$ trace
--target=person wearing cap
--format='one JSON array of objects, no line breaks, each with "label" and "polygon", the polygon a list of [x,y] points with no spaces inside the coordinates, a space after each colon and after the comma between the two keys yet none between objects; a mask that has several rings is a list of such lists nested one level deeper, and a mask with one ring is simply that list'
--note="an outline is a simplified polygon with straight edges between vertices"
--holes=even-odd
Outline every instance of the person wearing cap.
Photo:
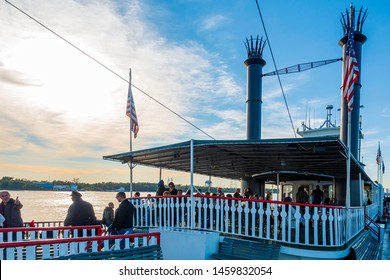
[{"label": "person wearing cap", "polygon": [[135,217],[135,213],[134,206],[126,197],[126,194],[123,192],[118,192],[116,196],[117,201],[120,203],[115,213],[114,222],[113,220],[112,227],[115,231],[116,229],[117,234],[124,234],[133,233],[133,225]]},{"label": "person wearing cap", "polygon": [[88,202],[83,200],[81,193],[76,191],[72,191],[71,196],[73,202],[68,209],[67,215],[63,225],[68,226],[77,226],[96,225],[97,221],[94,210],[92,204]]}]

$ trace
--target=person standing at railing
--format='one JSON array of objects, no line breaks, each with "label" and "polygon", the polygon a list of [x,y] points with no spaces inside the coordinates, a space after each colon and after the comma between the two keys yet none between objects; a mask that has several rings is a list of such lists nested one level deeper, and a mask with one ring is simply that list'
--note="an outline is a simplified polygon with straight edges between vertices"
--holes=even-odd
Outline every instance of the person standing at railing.
[{"label": "person standing at railing", "polygon": [[10,194],[8,191],[4,190],[0,192],[1,199],[0,208],[0,213],[5,219],[3,222],[3,228],[23,227],[23,220],[21,215],[21,211],[20,211],[23,206],[22,204],[17,197],[15,199],[11,198]]},{"label": "person standing at railing", "polygon": [[217,190],[217,195],[220,196],[225,196],[225,195],[221,187],[218,187]]},{"label": "person standing at railing", "polygon": [[175,184],[172,182],[171,181],[168,185],[169,189],[168,190],[170,193],[170,195],[177,195],[178,193],[177,189],[175,188]]},{"label": "person standing at railing", "polygon": [[246,187],[244,191],[244,198],[249,198],[254,194],[251,188],[250,187]]},{"label": "person standing at railing", "polygon": [[235,193],[233,195],[234,198],[242,198],[242,197],[240,193],[241,189],[240,191],[240,188],[237,188]]},{"label": "person standing at railing", "polygon": [[126,197],[126,194],[123,192],[118,192],[116,196],[116,198],[120,204],[115,212],[115,215],[112,227],[116,232],[118,234],[126,234],[133,233],[133,226],[135,217],[135,213],[134,206]]},{"label": "person standing at railing", "polygon": [[309,199],[307,192],[305,191],[303,186],[300,186],[298,189],[297,193],[296,194],[296,202],[299,203],[308,203],[308,199]]},{"label": "person standing at railing", "polygon": [[[71,194],[71,198],[73,202],[68,209],[67,215],[64,221],[64,226],[81,226],[96,225],[97,221],[94,210],[92,204],[88,202],[83,200],[81,193],[72,190]],[[81,237],[82,231],[83,230],[79,230],[78,236]]]},{"label": "person standing at railing", "polygon": [[112,202],[110,202],[107,207],[106,206],[103,212],[102,223],[102,224],[109,228],[113,222],[114,218],[114,203]]},{"label": "person standing at railing", "polygon": [[160,180],[158,184],[158,187],[156,192],[156,196],[162,196],[164,192],[165,191],[167,190],[164,185],[164,181],[162,180]]},{"label": "person standing at railing", "polygon": [[317,185],[315,191],[314,189],[312,193],[313,199],[312,203],[315,204],[321,204],[321,203],[323,199],[323,191],[321,190],[319,185]]}]

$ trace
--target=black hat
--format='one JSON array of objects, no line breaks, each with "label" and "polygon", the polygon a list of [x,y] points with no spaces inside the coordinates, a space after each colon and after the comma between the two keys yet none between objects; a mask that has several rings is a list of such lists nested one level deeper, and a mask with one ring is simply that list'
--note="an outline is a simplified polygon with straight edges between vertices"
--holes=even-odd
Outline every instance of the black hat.
[{"label": "black hat", "polygon": [[81,197],[82,196],[79,192],[75,191],[72,191],[71,194],[72,197]]}]

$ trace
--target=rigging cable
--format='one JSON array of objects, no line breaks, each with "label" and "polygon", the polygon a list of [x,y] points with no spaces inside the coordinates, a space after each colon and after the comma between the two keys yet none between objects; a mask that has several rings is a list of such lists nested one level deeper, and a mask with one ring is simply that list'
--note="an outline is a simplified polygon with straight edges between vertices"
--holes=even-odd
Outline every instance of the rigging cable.
[{"label": "rigging cable", "polygon": [[166,109],[204,134],[214,140],[216,139],[194,124],[182,116],[171,109],[160,101],[155,98],[130,82],[121,76],[113,70],[78,47],[57,33],[24,11],[18,7],[7,0],[4,1],[35,22],[68,44],[89,58],[110,72],[138,90],[145,95],[154,101],[158,104]]},{"label": "rigging cable", "polygon": [[[256,0],[257,7],[258,11],[262,24],[268,44],[273,62],[275,70],[276,72],[278,68],[277,68],[274,56],[272,50],[269,38],[267,32],[260,9],[258,2],[258,0]],[[281,89],[286,107],[289,117],[293,132],[296,139],[297,137],[292,119],[288,105],[286,97],[284,91],[281,81],[279,73],[277,72],[278,81]]]}]

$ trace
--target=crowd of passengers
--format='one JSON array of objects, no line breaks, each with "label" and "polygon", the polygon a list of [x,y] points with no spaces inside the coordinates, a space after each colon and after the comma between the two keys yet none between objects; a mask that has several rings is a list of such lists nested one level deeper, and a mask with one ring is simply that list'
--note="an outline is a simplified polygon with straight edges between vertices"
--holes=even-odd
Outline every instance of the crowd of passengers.
[{"label": "crowd of passengers", "polygon": [[[199,200],[194,201],[198,207],[195,208],[195,221],[198,222],[199,213],[201,216],[201,222],[204,223],[204,216],[207,211],[206,220],[210,221],[210,210],[201,206],[206,205],[217,202],[212,197],[220,197],[233,198],[226,202],[230,209],[233,205],[237,207],[239,203],[239,199],[246,199],[240,202],[242,207],[244,207],[246,203],[250,209],[254,204],[257,209],[261,206],[260,202],[253,203],[251,200],[273,201],[272,193],[267,191],[264,198],[253,192],[250,187],[245,188],[244,192],[242,194],[240,188],[237,188],[234,194],[225,194],[220,186],[214,194],[207,191],[203,193],[198,188],[195,196],[203,198]],[[185,221],[187,218],[187,209],[185,206],[182,212],[181,202],[187,203],[187,198],[181,199],[183,198],[174,198],[169,202],[179,203],[179,212],[176,208],[173,210],[169,210],[170,207],[162,208],[157,207],[156,210],[146,211],[146,208],[141,211],[139,206],[137,213],[138,218],[142,220],[147,224],[155,220],[157,216],[157,223],[160,223],[160,215],[162,223],[166,224],[168,219],[164,219],[170,216],[170,221],[168,222],[172,225],[184,220],[182,218],[182,213],[184,213]],[[160,180],[157,187],[156,196],[160,197],[163,196],[183,196],[183,190],[176,188],[174,183],[170,182],[166,188],[163,180]],[[326,191],[321,190],[318,185],[311,195],[311,204],[331,205],[335,205],[335,201],[331,201]],[[302,187],[299,187],[298,191],[295,196],[295,202],[300,203],[309,204],[310,197]],[[140,206],[146,203],[154,203],[149,200],[142,199],[133,201],[134,204]],[[274,205],[270,203],[264,202],[262,204],[265,211],[270,204],[273,210]],[[285,202],[293,202],[293,200],[290,196],[286,196],[283,200]],[[214,220],[216,215],[216,210],[214,207],[213,212]],[[134,197],[140,197],[140,193],[136,192]],[[228,211],[228,213],[230,221],[231,210]],[[185,194],[190,194],[190,189]],[[158,199],[153,201],[159,203]],[[152,197],[149,193],[147,197]],[[301,212],[305,210],[301,207]],[[170,215],[169,211],[173,211]]]},{"label": "crowd of passengers", "polygon": [[[326,189],[321,190],[319,185],[317,185],[315,190],[309,195],[305,189],[301,185],[295,195],[295,202],[299,203],[310,204],[334,205],[338,205],[338,204],[335,198],[330,198]],[[272,193],[269,191],[266,192],[264,197],[254,193],[250,187],[246,187],[243,193],[241,193],[241,189],[237,188],[234,194],[225,194],[220,186],[218,187],[216,192],[210,193],[212,192],[207,191],[203,193],[199,188],[197,191],[196,196],[216,197],[239,198],[259,200],[273,200]],[[163,180],[159,180],[158,187],[156,192],[156,196],[170,196],[183,195],[183,190],[175,188],[175,184],[171,181],[166,189],[165,185]],[[292,196],[286,196],[282,201],[289,202],[293,202]],[[185,193],[190,195],[190,189]],[[135,197],[139,197],[139,193],[136,193]],[[150,194],[147,196],[151,196]]]}]

